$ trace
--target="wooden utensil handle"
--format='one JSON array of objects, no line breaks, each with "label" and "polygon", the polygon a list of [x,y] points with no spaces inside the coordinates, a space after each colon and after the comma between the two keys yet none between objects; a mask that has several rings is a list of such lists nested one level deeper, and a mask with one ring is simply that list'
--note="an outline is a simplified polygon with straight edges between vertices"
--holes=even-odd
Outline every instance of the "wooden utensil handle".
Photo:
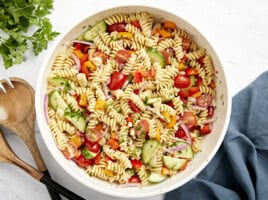
[{"label": "wooden utensil handle", "polygon": [[64,187],[60,185],[54,181],[48,176],[44,174],[44,175],[40,180],[40,182],[44,183],[46,186],[53,190],[55,190],[55,191],[60,193],[66,197],[71,200],[85,200],[85,199],[72,192]]}]

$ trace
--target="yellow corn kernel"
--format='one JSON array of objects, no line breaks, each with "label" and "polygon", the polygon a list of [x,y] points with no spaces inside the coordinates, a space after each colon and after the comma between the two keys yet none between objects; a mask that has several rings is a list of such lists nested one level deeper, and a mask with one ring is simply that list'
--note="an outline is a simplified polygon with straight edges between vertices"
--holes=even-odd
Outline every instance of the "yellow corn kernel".
[{"label": "yellow corn kernel", "polygon": [[74,50],[74,54],[80,59],[81,59],[85,56],[84,55],[81,51],[82,50]]},{"label": "yellow corn kernel", "polygon": [[133,37],[132,33],[128,32],[118,32],[117,37],[119,39],[126,38],[131,39]]},{"label": "yellow corn kernel", "polygon": [[161,136],[160,132],[160,128],[157,128],[156,131],[156,135],[155,139],[158,141],[160,141],[160,134]]},{"label": "yellow corn kernel", "polygon": [[84,63],[87,68],[89,68],[89,69],[91,72],[96,70],[97,67],[96,66],[93,62],[89,61],[87,61]]},{"label": "yellow corn kernel", "polygon": [[97,100],[94,108],[96,110],[105,110],[107,107],[107,102],[103,100]]},{"label": "yellow corn kernel", "polygon": [[172,115],[170,118],[170,121],[168,125],[167,124],[167,128],[172,128],[176,123],[176,119],[177,119],[176,115]]},{"label": "yellow corn kernel", "polygon": [[113,171],[111,171],[106,169],[104,170],[106,175],[110,177],[114,176],[114,175]]},{"label": "yellow corn kernel", "polygon": [[179,63],[178,68],[179,71],[185,70],[186,66],[184,63]]}]

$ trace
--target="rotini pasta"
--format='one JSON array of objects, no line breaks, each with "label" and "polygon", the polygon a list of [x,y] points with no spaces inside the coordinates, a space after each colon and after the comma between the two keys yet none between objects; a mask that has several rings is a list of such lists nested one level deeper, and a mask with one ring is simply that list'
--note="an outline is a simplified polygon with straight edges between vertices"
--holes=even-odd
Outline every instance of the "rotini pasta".
[{"label": "rotini pasta", "polygon": [[[50,67],[51,69],[48,75],[47,92],[49,101],[47,108],[48,125],[59,149],[80,167],[85,169],[89,176],[93,176],[112,183],[124,184],[131,183],[133,178],[144,186],[156,183],[153,176],[171,176],[179,172],[183,166],[178,166],[183,161],[187,162],[194,158],[195,154],[202,150],[201,143],[204,136],[211,132],[214,119],[213,115],[215,107],[216,95],[216,77],[212,58],[207,50],[198,46],[191,34],[177,26],[174,22],[159,19],[148,12],[126,14],[118,13],[99,21],[91,28],[85,32],[62,52],[57,55]],[[166,175],[161,174],[164,170],[169,170]]]}]

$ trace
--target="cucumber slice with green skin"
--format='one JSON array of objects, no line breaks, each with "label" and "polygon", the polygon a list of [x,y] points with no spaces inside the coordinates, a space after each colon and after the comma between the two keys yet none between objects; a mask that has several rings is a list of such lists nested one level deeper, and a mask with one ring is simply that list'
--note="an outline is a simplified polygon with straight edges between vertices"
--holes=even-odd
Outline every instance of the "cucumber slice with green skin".
[{"label": "cucumber slice with green skin", "polygon": [[48,80],[50,84],[57,87],[61,87],[61,86],[63,87],[69,84],[69,82],[65,79],[61,77],[50,77]]},{"label": "cucumber slice with green skin", "polygon": [[103,33],[106,32],[107,28],[107,25],[103,20],[99,22],[92,27],[92,28],[85,32],[83,36],[85,40],[89,41],[93,41],[95,38],[99,33]]},{"label": "cucumber slice with green skin", "polygon": [[96,157],[97,153],[92,152],[87,149],[88,148],[83,148],[81,154],[82,152],[82,154],[85,158],[86,159],[92,159]]},{"label": "cucumber slice with green skin", "polygon": [[[149,162],[148,164],[152,167],[158,167],[158,165],[157,156],[153,156]],[[156,152],[156,154],[157,154],[157,153]]]},{"label": "cucumber slice with green skin", "polygon": [[49,103],[52,107],[53,109],[57,110],[59,108],[65,111],[68,110],[69,110],[69,108],[67,104],[62,98],[57,90],[54,90],[54,92],[53,90],[49,96]]},{"label": "cucumber slice with green skin", "polygon": [[156,140],[148,140],[146,141],[145,141],[142,147],[142,160],[144,164],[148,164],[153,157],[155,156],[158,151],[159,148],[161,148],[161,144]]},{"label": "cucumber slice with green skin", "polygon": [[84,133],[86,128],[86,119],[81,115],[77,113],[76,113],[69,112],[65,113],[64,117],[77,128],[80,132]]},{"label": "cucumber slice with green skin", "polygon": [[[175,156],[176,157],[188,159],[192,159],[194,156],[194,155],[191,145],[187,144],[187,145],[186,149],[185,149],[181,151],[179,151],[174,154]],[[184,142],[177,142],[175,146],[178,146],[182,143]]]},{"label": "cucumber slice with green skin", "polygon": [[171,95],[167,97],[161,97],[161,100],[163,103],[171,101],[174,97],[175,96]]},{"label": "cucumber slice with green skin", "polygon": [[165,68],[166,65],[164,56],[163,56],[161,52],[154,48],[150,47],[151,48],[147,48],[147,52],[150,58],[153,63],[156,62],[157,62],[162,66],[160,67]]},{"label": "cucumber slice with green skin", "polygon": [[168,156],[164,156],[163,159],[163,161],[166,167],[170,168],[168,169],[176,170],[180,169],[187,161],[187,159],[182,159]]},{"label": "cucumber slice with green skin", "polygon": [[146,97],[145,100],[145,104],[150,105],[160,101],[161,103],[161,98],[157,98],[156,96],[156,98]]},{"label": "cucumber slice with green skin", "polygon": [[168,177],[166,176],[161,174],[155,173],[151,173],[149,177],[149,181],[152,183],[158,183],[163,181]]}]

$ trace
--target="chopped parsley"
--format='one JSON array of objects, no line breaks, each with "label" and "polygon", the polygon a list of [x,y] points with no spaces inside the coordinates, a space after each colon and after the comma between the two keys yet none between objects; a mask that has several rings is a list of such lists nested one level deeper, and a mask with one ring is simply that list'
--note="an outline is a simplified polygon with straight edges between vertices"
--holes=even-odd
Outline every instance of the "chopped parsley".
[{"label": "chopped parsley", "polygon": [[[54,39],[59,33],[53,31],[51,22],[46,16],[51,13],[53,6],[53,0],[14,0],[10,1],[4,0],[0,0],[0,54],[3,60],[4,66],[6,69],[16,64],[19,64],[25,60],[25,52],[30,49],[34,52],[34,55],[38,55],[42,50],[47,49],[48,42]],[[32,29],[35,32],[31,33]]]}]

